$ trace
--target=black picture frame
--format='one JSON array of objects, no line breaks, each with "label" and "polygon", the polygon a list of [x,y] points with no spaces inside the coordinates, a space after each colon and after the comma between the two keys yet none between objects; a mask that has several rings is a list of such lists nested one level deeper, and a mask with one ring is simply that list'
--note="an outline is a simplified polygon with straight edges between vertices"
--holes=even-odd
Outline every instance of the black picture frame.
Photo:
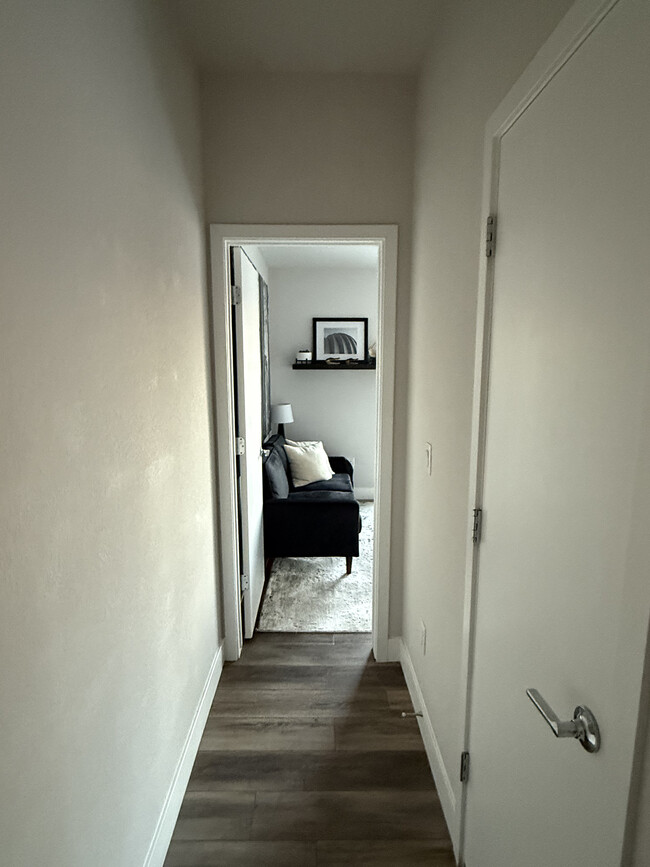
[{"label": "black picture frame", "polygon": [[313,360],[318,361],[326,361],[332,359],[349,362],[359,361],[364,363],[368,358],[368,317],[314,317],[313,322]]}]

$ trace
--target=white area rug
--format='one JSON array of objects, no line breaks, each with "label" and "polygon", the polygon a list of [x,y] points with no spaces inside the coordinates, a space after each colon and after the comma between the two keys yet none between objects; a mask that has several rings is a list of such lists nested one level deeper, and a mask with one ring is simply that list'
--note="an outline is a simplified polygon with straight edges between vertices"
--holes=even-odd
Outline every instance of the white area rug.
[{"label": "white area rug", "polygon": [[264,632],[370,632],[372,627],[372,599],[374,506],[373,502],[362,502],[360,506],[362,523],[360,539],[360,556],[353,559],[352,573],[345,576],[345,557],[327,558],[277,558],[262,603],[258,630]]}]

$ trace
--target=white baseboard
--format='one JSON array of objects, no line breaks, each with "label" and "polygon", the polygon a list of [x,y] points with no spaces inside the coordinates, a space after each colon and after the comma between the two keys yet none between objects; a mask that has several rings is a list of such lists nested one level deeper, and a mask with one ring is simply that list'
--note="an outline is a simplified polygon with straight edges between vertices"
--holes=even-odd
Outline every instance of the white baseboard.
[{"label": "white baseboard", "polygon": [[374,487],[363,487],[355,486],[354,491],[356,500],[374,501],[375,497],[375,491]]},{"label": "white baseboard", "polygon": [[400,641],[400,662],[415,711],[422,711],[422,716],[419,720],[420,728],[425,747],[443,812],[451,835],[454,851],[458,849],[458,840],[453,838],[457,836],[458,818],[456,813],[457,803],[456,798],[447,768],[444,761],[424,699],[408,648],[402,639],[389,639],[389,649],[392,641]]},{"label": "white baseboard", "polygon": [[151,843],[144,862],[144,867],[162,867],[168,850],[194,762],[223,667],[224,657],[222,643],[214,657],[181,752]]}]

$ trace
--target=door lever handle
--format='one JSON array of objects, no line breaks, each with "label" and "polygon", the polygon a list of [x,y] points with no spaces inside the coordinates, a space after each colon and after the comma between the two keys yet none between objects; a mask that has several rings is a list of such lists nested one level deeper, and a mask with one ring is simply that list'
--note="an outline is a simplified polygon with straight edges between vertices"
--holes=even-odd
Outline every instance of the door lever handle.
[{"label": "door lever handle", "polygon": [[578,736],[579,732],[575,719],[567,721],[561,721],[557,715],[546,701],[536,689],[527,689],[526,693],[552,730],[555,736],[559,738],[563,738],[570,737],[574,738]]},{"label": "door lever handle", "polygon": [[577,706],[574,711],[573,719],[562,721],[542,696],[537,689],[526,689],[526,694],[538,710],[557,738],[573,738],[579,740],[585,750],[594,754],[599,750],[601,742],[599,727],[593,714],[586,706]]}]

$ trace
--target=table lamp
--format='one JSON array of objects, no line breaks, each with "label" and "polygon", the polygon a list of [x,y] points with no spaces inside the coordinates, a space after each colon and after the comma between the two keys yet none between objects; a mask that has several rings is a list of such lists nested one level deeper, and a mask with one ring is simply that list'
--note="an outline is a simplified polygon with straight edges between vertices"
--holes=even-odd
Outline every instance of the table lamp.
[{"label": "table lamp", "polygon": [[290,403],[279,403],[271,406],[271,422],[278,424],[277,434],[280,435],[285,436],[284,424],[288,423],[292,423],[294,420],[292,411],[292,407]]}]

